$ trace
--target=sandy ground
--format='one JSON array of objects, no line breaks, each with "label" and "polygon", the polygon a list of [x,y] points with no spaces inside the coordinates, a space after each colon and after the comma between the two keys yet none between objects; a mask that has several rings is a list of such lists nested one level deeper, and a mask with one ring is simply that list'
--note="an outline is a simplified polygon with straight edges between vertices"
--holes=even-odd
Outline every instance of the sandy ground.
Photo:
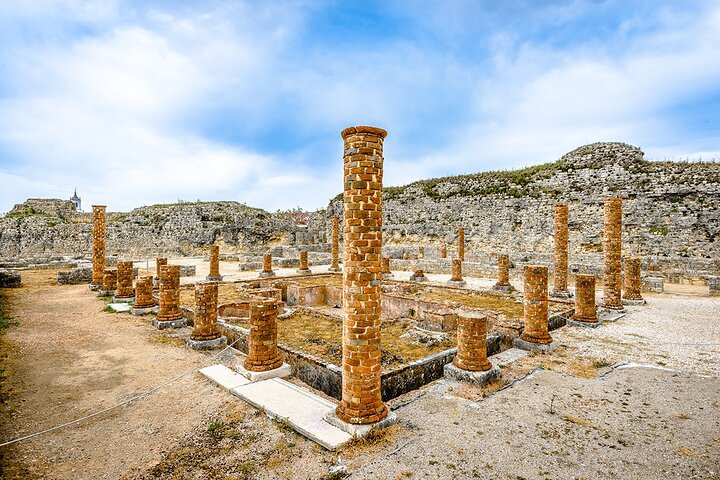
[{"label": "sandy ground", "polygon": [[[299,478],[486,478],[720,478],[720,299],[698,296],[698,290],[678,288],[672,295],[647,295],[648,306],[630,308],[627,316],[598,329],[564,328],[552,333],[564,345],[550,354],[528,356],[503,369],[503,380],[481,389],[443,379],[390,402],[401,423],[367,441],[359,441],[336,453],[327,452],[206,381],[194,372],[209,363],[231,363],[230,359],[187,349],[178,336],[189,334],[189,329],[158,332],[151,327],[149,318],[103,312],[104,303],[82,286],[53,286],[55,271],[23,272],[24,288],[2,290],[16,322],[1,339],[6,358],[9,396],[0,413],[0,440],[11,439],[92,413],[149,390],[184,373],[190,372],[152,395],[82,423],[0,449],[3,478],[145,478]],[[706,374],[707,378],[654,368],[611,368],[613,364],[628,360]],[[346,470],[332,475],[331,468],[340,466]],[[480,278],[472,284],[493,283]],[[257,273],[241,272],[251,278]]]}]

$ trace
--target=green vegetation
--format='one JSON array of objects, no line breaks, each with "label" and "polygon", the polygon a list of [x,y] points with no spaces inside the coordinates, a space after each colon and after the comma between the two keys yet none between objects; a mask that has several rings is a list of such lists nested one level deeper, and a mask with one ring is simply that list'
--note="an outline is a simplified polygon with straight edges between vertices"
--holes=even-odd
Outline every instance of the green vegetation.
[{"label": "green vegetation", "polygon": [[126,221],[127,217],[128,219],[128,214],[121,214],[111,217],[110,222],[113,223],[117,223]]},{"label": "green vegetation", "polygon": [[668,234],[668,227],[664,226],[654,226],[650,227],[649,232],[652,234],[656,234],[660,235],[665,236]]},{"label": "green vegetation", "polygon": [[9,218],[22,219],[27,218],[34,215],[39,215],[42,213],[30,207],[19,210],[10,212],[5,215],[5,218]]}]

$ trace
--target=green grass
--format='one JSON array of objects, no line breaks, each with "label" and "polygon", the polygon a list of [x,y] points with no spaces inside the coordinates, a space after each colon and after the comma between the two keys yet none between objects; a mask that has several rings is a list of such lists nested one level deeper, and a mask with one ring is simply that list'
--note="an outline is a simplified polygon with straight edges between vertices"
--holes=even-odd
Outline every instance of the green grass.
[{"label": "green grass", "polygon": [[649,232],[652,234],[656,234],[660,235],[665,236],[668,234],[668,227],[664,226],[654,226],[650,227]]}]

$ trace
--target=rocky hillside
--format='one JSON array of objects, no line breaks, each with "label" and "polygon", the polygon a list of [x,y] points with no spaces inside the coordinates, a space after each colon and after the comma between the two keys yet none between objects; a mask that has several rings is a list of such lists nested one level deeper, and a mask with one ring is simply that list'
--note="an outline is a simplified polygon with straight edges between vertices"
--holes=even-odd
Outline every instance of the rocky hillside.
[{"label": "rocky hillside", "polygon": [[[600,252],[602,248],[603,198],[620,195],[624,200],[624,247],[627,254],[692,257],[720,260],[720,163],[648,162],[640,149],[623,143],[596,143],[573,150],[555,162],[519,170],[490,172],[418,181],[402,187],[386,187],[384,197],[384,240],[387,245],[413,243],[426,246],[431,251],[442,243],[456,243],[458,226],[465,227],[469,253],[480,256],[500,252],[552,252],[553,204],[560,202],[569,202],[570,251],[575,254]],[[342,196],[338,195],[329,205],[327,215],[342,213]]]},{"label": "rocky hillside", "polygon": [[[138,208],[128,213],[108,213],[107,232],[107,255],[117,254],[139,258],[163,254],[176,255],[188,255],[201,253],[207,245],[217,241],[223,244],[223,253],[253,251],[273,244],[320,241],[325,238],[312,238],[288,216],[273,214],[235,202],[199,202],[158,205]],[[68,210],[63,200],[31,200],[15,208],[0,220],[0,257],[28,257],[44,255],[88,255],[91,245],[91,213],[76,213],[72,208]]]}]

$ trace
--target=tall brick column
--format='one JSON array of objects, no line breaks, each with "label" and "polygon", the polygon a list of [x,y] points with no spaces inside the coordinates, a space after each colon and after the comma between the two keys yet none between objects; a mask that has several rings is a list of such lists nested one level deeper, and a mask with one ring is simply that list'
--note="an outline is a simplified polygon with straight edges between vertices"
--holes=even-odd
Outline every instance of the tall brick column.
[{"label": "tall brick column", "polygon": [[210,265],[209,274],[206,278],[206,280],[211,281],[221,281],[223,277],[220,275],[219,268],[219,245],[210,245]]},{"label": "tall brick column", "polygon": [[606,198],[604,204],[604,233],[603,248],[604,252],[603,307],[612,310],[623,310],[623,305],[621,300],[622,278],[622,259],[621,255],[622,241],[622,198]]},{"label": "tall brick column", "polygon": [[305,250],[301,250],[299,253],[299,268],[296,273],[307,274],[312,273],[308,266],[308,252]]},{"label": "tall brick column", "polygon": [[117,269],[104,269],[104,273],[103,280],[101,290],[101,294],[114,294],[117,286]]},{"label": "tall brick column", "polygon": [[277,347],[277,317],[281,303],[274,299],[258,299],[251,301],[250,326],[250,331],[248,339],[248,355],[243,365],[246,370],[254,372],[262,372],[281,367],[283,363]]},{"label": "tall brick column", "polygon": [[105,266],[106,246],[106,206],[100,205],[92,205],[92,212],[92,279],[90,287],[96,290],[102,286]]},{"label": "tall brick column", "polygon": [[180,284],[180,266],[176,265],[163,265],[160,269],[160,274],[159,311],[157,315],[156,320],[153,324],[160,329],[170,326],[185,326],[184,316],[179,306],[179,302],[180,292],[179,288]]},{"label": "tall brick column", "polygon": [[623,302],[629,304],[643,304],[645,302],[641,294],[641,259],[637,257],[634,257],[625,259],[625,268],[624,285]]},{"label": "tall brick column", "polygon": [[509,266],[510,264],[508,255],[502,254],[504,255],[498,255],[498,279],[497,283],[493,287],[494,289],[499,290],[510,290],[513,288],[509,282]]},{"label": "tall brick column", "polygon": [[275,272],[272,269],[272,256],[269,252],[263,255],[263,269],[258,276],[263,277],[270,277],[275,276]]},{"label": "tall brick column", "polygon": [[367,424],[379,421],[387,416],[388,410],[381,398],[380,327],[381,301],[382,200],[383,144],[387,132],[379,128],[364,126],[343,129],[344,149],[344,246],[343,302],[346,316],[343,321],[342,400],[336,411],[337,418],[352,424]]},{"label": "tall brick column", "polygon": [[462,260],[458,259],[452,259],[451,270],[451,278],[449,281],[449,283],[459,286],[463,286],[467,283],[462,279]]},{"label": "tall brick column", "polygon": [[334,216],[332,218],[331,261],[331,265],[328,271],[338,272],[342,269],[339,268],[339,224],[338,217]]},{"label": "tall brick column", "polygon": [[462,261],[466,260],[465,259],[465,232],[463,227],[458,228],[458,257]]},{"label": "tall brick column", "polygon": [[133,261],[121,261],[117,263],[117,288],[114,296],[116,300],[131,299],[134,297],[133,282]]},{"label": "tall brick column", "polygon": [[200,283],[195,285],[195,306],[193,322],[193,331],[189,339],[186,340],[187,345],[195,349],[209,349],[224,343],[225,339],[222,335],[217,325],[218,284],[214,283]]},{"label": "tall brick column", "polygon": [[440,258],[447,258],[447,248],[446,244],[442,244],[440,248]]},{"label": "tall brick column", "polygon": [[132,314],[140,314],[147,313],[153,310],[155,306],[155,302],[152,295],[153,289],[153,276],[144,276],[137,279],[135,285],[135,302],[132,309]]},{"label": "tall brick column", "polygon": [[553,340],[549,333],[548,316],[548,268],[543,266],[534,265],[524,266],[524,330],[520,337],[520,345],[516,340],[516,346],[528,349],[536,349],[531,344],[542,345],[551,344]]},{"label": "tall brick column", "polygon": [[390,262],[390,258],[388,257],[381,257],[381,259],[382,277],[386,279],[393,278],[394,278],[394,276],[391,271]]},{"label": "tall brick column", "polygon": [[572,295],[568,289],[568,204],[556,204],[554,211],[554,287],[551,295],[555,297],[568,298]]},{"label": "tall brick column", "polygon": [[595,295],[596,279],[594,275],[582,274],[577,274],[575,281],[575,312],[571,319],[572,321],[587,323],[597,323],[598,319],[596,309],[596,300]]}]

